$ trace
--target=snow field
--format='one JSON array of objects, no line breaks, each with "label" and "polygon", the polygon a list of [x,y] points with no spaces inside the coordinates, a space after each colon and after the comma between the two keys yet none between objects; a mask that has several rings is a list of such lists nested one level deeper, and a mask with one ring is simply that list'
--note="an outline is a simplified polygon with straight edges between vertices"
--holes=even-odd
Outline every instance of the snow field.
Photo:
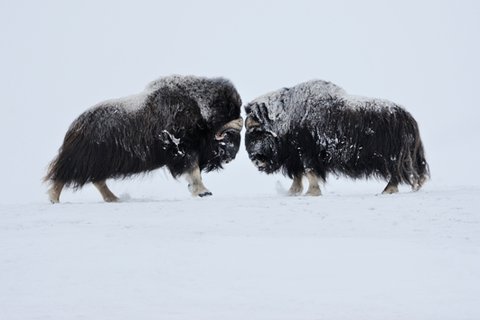
[{"label": "snow field", "polygon": [[319,198],[262,195],[242,197],[225,196],[206,198],[126,199],[124,203],[71,202],[58,204],[1,205],[0,240],[0,291],[1,319],[333,319],[479,319],[480,288],[480,222],[478,188],[465,187],[448,190],[430,190],[386,196],[367,194],[338,194],[330,192]]}]

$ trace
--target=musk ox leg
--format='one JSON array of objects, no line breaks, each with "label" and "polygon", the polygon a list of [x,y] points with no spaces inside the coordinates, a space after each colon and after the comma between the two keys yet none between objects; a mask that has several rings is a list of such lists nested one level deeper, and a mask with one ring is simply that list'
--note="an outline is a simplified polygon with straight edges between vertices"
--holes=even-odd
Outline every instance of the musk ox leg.
[{"label": "musk ox leg", "polygon": [[211,196],[212,194],[203,184],[200,169],[197,164],[196,166],[191,169],[191,170],[187,172],[186,177],[186,179],[188,183],[188,187],[192,195],[192,196],[196,197],[197,196],[202,197],[207,196]]},{"label": "musk ox leg", "polygon": [[309,187],[305,195],[308,196],[320,196],[321,192],[319,184],[319,179],[317,175],[312,170],[308,170],[305,174],[307,178],[309,183]]},{"label": "musk ox leg", "polygon": [[120,199],[117,197],[116,197],[108,187],[105,180],[101,181],[98,181],[93,183],[96,188],[98,189],[102,196],[105,202],[116,202]]},{"label": "musk ox leg", "polygon": [[393,194],[398,192],[398,181],[397,179],[392,177],[383,191],[382,194]]},{"label": "musk ox leg", "polygon": [[288,192],[289,195],[292,196],[296,196],[301,194],[303,190],[303,186],[302,181],[303,175],[299,174],[294,176],[292,184]]},{"label": "musk ox leg", "polygon": [[53,182],[53,183],[51,187],[48,192],[49,198],[51,203],[59,203],[59,198],[62,190],[64,186],[64,183],[62,182]]}]

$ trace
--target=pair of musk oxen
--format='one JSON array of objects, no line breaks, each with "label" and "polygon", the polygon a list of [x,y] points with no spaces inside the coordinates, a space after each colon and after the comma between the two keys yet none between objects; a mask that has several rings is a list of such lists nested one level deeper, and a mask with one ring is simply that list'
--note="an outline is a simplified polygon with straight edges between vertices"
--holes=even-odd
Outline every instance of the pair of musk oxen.
[{"label": "pair of musk oxen", "polygon": [[[80,115],[69,127],[57,157],[51,163],[45,180],[51,183],[49,191],[50,202],[57,203],[64,187],[79,188],[92,181],[106,202],[119,200],[105,184],[108,178],[122,178],[166,166],[174,177],[185,175],[192,195],[202,197],[212,194],[202,183],[201,172],[221,169],[224,164],[234,159],[239,149],[243,124],[240,96],[231,82],[225,79],[175,75],[158,79],[150,83],[142,93],[128,97],[102,102]],[[281,170],[293,180],[289,193],[293,195],[301,194],[303,189],[302,180],[305,175],[309,183],[307,195],[320,196],[319,180],[324,181],[328,173],[342,174],[352,178],[373,177],[386,179],[388,183],[383,193],[396,193],[398,184],[405,183],[418,191],[429,175],[417,123],[411,115],[400,106],[389,101],[352,96],[333,83],[317,80],[271,92],[256,99],[246,105],[245,142],[249,157],[260,171],[271,173]]]}]

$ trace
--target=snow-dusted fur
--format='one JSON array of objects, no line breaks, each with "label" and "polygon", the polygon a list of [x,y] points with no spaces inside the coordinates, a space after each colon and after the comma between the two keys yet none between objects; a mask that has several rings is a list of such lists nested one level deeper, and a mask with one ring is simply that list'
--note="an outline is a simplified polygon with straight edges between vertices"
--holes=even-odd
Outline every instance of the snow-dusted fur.
[{"label": "snow-dusted fur", "polygon": [[241,99],[231,82],[222,78],[204,78],[192,76],[175,76],[161,78],[150,83],[142,93],[128,97],[102,102],[82,114],[73,122],[68,130],[58,155],[51,163],[45,180],[60,183],[76,188],[82,187],[85,183],[102,181],[108,178],[121,178],[167,166],[173,176],[178,176],[198,164],[201,170],[209,171],[222,168],[222,164],[234,159],[240,144],[240,132],[228,131],[221,141],[215,138],[216,132],[225,124],[240,117]]},{"label": "snow-dusted fur", "polygon": [[353,178],[374,177],[388,179],[394,186],[398,183],[406,183],[418,190],[429,174],[417,123],[411,115],[400,106],[392,102],[378,99],[350,96],[341,88],[329,82],[317,80],[299,84],[291,88],[284,88],[257,98],[245,106],[247,131],[245,138],[246,148],[250,158],[263,172],[272,173],[282,169],[285,174],[292,178],[312,171],[325,180],[328,173],[342,174]]}]

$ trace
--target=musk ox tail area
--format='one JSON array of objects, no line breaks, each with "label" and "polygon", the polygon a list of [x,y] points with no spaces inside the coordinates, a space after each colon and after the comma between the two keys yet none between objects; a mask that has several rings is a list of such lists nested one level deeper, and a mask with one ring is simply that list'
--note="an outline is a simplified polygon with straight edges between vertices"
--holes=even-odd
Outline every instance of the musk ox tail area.
[{"label": "musk ox tail area", "polygon": [[109,178],[123,178],[141,172],[157,168],[148,155],[157,151],[158,146],[151,143],[145,146],[148,142],[144,136],[143,131],[149,127],[146,121],[141,124],[136,117],[119,108],[111,106],[101,106],[86,112],[79,116],[72,124],[66,134],[57,156],[50,164],[44,181],[55,183],[62,183],[65,187],[80,188],[87,183],[103,181]]},{"label": "musk ox tail area", "polygon": [[[73,130],[69,130],[66,135],[58,154],[50,164],[48,168],[47,174],[44,179],[45,182],[58,183],[62,183],[67,187],[71,187],[75,189],[79,189],[88,182],[99,181],[107,178],[102,171],[102,166],[98,165],[105,161],[105,159],[99,159],[108,152],[100,145],[96,145],[92,143]],[[97,164],[96,166],[92,164]]]},{"label": "musk ox tail area", "polygon": [[423,146],[422,142],[420,140],[419,146],[417,150],[416,157],[416,168],[415,168],[418,175],[418,179],[414,187],[415,190],[419,190],[430,176],[430,173],[428,164],[425,158]]},{"label": "musk ox tail area", "polygon": [[416,191],[420,189],[425,182],[430,176],[430,172],[427,161],[425,158],[425,152],[423,148],[423,145],[417,123],[409,114],[413,128],[414,138],[413,148],[402,151],[402,158],[400,172],[403,181],[411,186]]},{"label": "musk ox tail area", "polygon": [[400,158],[398,162],[398,166],[396,171],[397,177],[395,177],[395,172],[392,172],[392,179],[397,178],[401,182],[408,184],[416,191],[420,189],[425,182],[430,176],[429,166],[426,160],[422,140],[421,140],[417,122],[415,120],[408,112],[407,114],[407,118],[405,122],[404,133],[405,141],[410,143],[403,144],[403,148],[400,152]]}]

